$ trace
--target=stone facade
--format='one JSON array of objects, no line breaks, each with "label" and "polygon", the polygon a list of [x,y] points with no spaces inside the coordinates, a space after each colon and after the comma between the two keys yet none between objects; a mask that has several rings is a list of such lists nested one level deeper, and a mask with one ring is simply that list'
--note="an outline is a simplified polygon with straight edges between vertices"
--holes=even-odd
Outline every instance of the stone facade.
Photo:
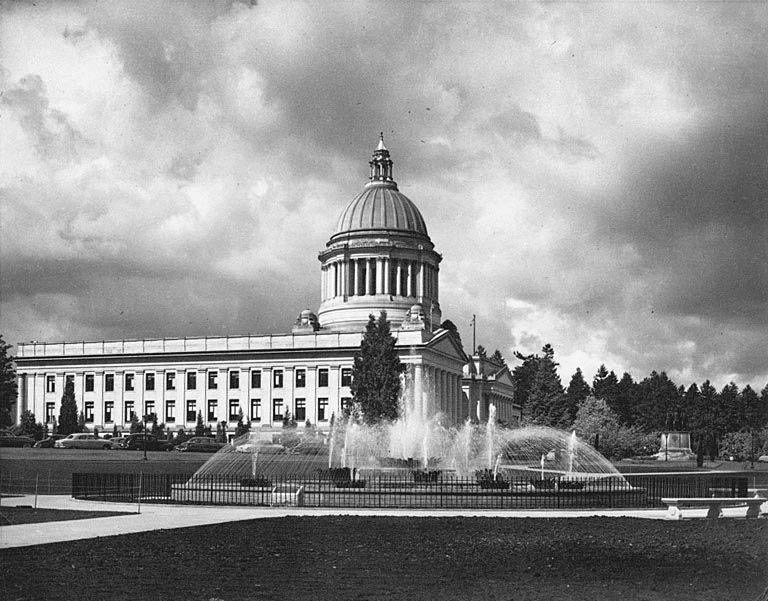
[{"label": "stone facade", "polygon": [[41,422],[57,417],[66,380],[73,380],[78,409],[83,411],[88,425],[103,431],[126,431],[133,411],[138,417],[155,412],[158,421],[173,429],[194,427],[198,411],[213,428],[223,420],[232,434],[240,411],[253,427],[281,428],[283,416],[287,410],[300,422],[308,421],[322,429],[328,427],[332,416],[339,416],[352,396],[350,390],[353,359],[369,316],[386,309],[400,358],[408,366],[415,408],[424,415],[442,414],[447,423],[488,419],[488,402],[497,404],[497,416],[511,422],[520,411],[513,401],[508,371],[494,370],[478,358],[468,359],[456,334],[440,328],[439,265],[442,257],[435,251],[418,208],[398,190],[392,176],[392,161],[382,139],[371,160],[371,181],[343,212],[336,230],[319,256],[321,264],[321,305],[317,314],[304,309],[294,323],[291,333],[270,335],[55,343],[19,343],[16,357],[19,391],[16,415],[29,408]]}]

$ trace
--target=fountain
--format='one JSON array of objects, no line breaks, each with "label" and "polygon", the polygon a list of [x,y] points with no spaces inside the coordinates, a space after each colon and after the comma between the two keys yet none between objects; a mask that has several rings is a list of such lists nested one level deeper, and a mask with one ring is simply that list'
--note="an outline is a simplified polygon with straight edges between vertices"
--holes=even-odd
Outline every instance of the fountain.
[{"label": "fountain", "polygon": [[[500,427],[496,421],[496,407],[491,404],[488,411],[489,421],[484,424],[474,424],[468,420],[460,425],[446,425],[442,414],[425,415],[414,410],[412,383],[407,377],[400,401],[400,418],[392,422],[370,425],[351,419],[336,419],[327,437],[313,430],[298,428],[289,433],[292,440],[300,441],[287,449],[279,443],[280,434],[252,432],[234,441],[209,459],[187,483],[193,485],[211,475],[259,484],[274,481],[317,479],[331,481],[338,487],[361,488],[374,479],[383,477],[393,481],[428,487],[440,481],[474,481],[479,488],[524,494],[537,491],[586,491],[598,488],[607,478],[619,489],[630,486],[609,461],[588,444],[578,439],[577,434],[542,426],[532,426],[510,429]],[[273,436],[275,440],[264,440],[264,436]],[[434,408],[439,403],[427,403]]]}]

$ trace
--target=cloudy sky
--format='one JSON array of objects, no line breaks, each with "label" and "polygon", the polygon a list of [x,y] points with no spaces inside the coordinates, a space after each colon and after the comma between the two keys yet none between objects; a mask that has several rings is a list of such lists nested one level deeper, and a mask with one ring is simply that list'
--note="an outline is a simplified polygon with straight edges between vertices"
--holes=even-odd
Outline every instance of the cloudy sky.
[{"label": "cloudy sky", "polygon": [[599,364],[640,377],[664,369],[680,384],[704,379],[765,387],[768,371],[768,9],[763,3],[597,4],[342,2],[127,2],[0,3],[0,193],[1,211],[0,331],[8,342],[209,335],[287,331],[301,308],[319,306],[319,252],[333,231],[338,215],[367,180],[367,161],[383,129],[401,190],[419,205],[438,251],[442,253],[441,306],[469,342],[471,314],[478,315],[478,341],[492,350],[532,352],[553,343],[565,383],[578,364],[590,379]]}]

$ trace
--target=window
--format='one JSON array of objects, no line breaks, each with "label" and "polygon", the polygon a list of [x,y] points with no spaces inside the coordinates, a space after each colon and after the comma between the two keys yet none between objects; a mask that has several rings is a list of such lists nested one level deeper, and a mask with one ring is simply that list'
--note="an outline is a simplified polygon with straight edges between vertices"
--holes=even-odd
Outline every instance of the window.
[{"label": "window", "polygon": [[240,377],[239,379],[240,374],[239,370],[231,370],[229,373],[229,389],[239,389]]},{"label": "window", "polygon": [[297,398],[295,401],[295,412],[294,419],[298,422],[302,422],[306,421],[306,398]]},{"label": "window", "polygon": [[273,399],[273,421],[281,421],[283,418],[283,399]]},{"label": "window", "polygon": [[341,387],[350,387],[352,383],[352,368],[343,368],[341,371]]},{"label": "window", "polygon": [[186,377],[187,381],[187,387],[186,385],[187,390],[195,390],[196,388],[196,372],[192,371],[187,373]]},{"label": "window", "polygon": [[155,415],[155,404],[154,400],[149,400],[145,402],[145,407],[144,416],[151,420],[151,416]]},{"label": "window", "polygon": [[49,393],[54,393],[55,391],[55,376],[53,375],[47,375],[46,378],[46,392]]},{"label": "window", "polygon": [[113,421],[114,401],[104,401],[104,423],[112,423]]},{"label": "window", "polygon": [[273,375],[273,384],[274,388],[283,388],[283,370],[274,370]]},{"label": "window", "polygon": [[295,388],[302,388],[306,386],[306,369],[296,369],[295,374]]},{"label": "window", "polygon": [[319,368],[318,371],[318,387],[328,387],[329,371],[327,368]]},{"label": "window", "polygon": [[74,382],[75,376],[73,375],[66,375],[65,378],[65,388],[70,385],[74,386]]},{"label": "window", "polygon": [[251,370],[251,388],[261,388],[261,370]]},{"label": "window", "polygon": [[250,420],[256,422],[260,422],[261,418],[260,413],[261,403],[260,399],[251,399]]},{"label": "window", "polygon": [[186,422],[196,422],[196,405],[195,400],[187,400],[186,411]]},{"label": "window", "polygon": [[55,416],[55,408],[56,402],[47,402],[46,405],[46,423],[53,423]]},{"label": "window", "polygon": [[318,398],[317,421],[320,422],[327,421],[328,417],[327,415],[328,405],[328,398]]},{"label": "window", "polygon": [[130,373],[126,373],[125,376],[125,390],[128,391],[133,391],[134,389],[134,374]]},{"label": "window", "polygon": [[114,374],[110,373],[105,374],[104,387],[105,392],[114,392]]},{"label": "window", "polygon": [[239,419],[239,414],[240,410],[239,405],[239,399],[229,399],[229,421],[237,422]]},{"label": "window", "polygon": [[131,417],[134,412],[134,401],[126,401],[124,405],[124,423],[127,423],[131,421]]},{"label": "window", "polygon": [[155,391],[155,373],[145,373],[145,391]]},{"label": "window", "polygon": [[352,398],[350,397],[342,397],[341,400],[341,407],[342,411],[347,412],[345,411],[352,408]]},{"label": "window", "polygon": [[85,375],[85,379],[84,388],[85,392],[93,392],[94,390],[94,374],[87,374]]},{"label": "window", "polygon": [[175,372],[167,372],[166,375],[166,390],[170,391],[175,390]]},{"label": "window", "polygon": [[84,417],[86,423],[94,423],[94,401],[86,401],[84,404]]},{"label": "window", "polygon": [[208,374],[208,389],[210,390],[217,389],[217,382],[218,372],[216,371],[209,371]]},{"label": "window", "polygon": [[217,422],[217,399],[209,399],[208,402],[207,413],[208,411],[207,417],[207,421],[212,422]]},{"label": "window", "polygon": [[175,400],[166,400],[165,423],[175,423]]}]

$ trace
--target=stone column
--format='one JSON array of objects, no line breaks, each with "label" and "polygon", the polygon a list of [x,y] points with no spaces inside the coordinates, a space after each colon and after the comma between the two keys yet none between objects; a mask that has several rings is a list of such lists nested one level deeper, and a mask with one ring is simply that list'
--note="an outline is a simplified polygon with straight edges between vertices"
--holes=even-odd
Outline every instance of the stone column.
[{"label": "stone column", "polygon": [[398,296],[402,296],[401,282],[402,264],[402,260],[398,259],[397,260],[395,272],[395,289],[394,293]]},{"label": "stone column", "polygon": [[425,377],[423,364],[418,363],[414,365],[414,399],[413,408],[416,414],[421,414],[423,410],[424,377]]},{"label": "stone column", "polygon": [[372,260],[370,259],[366,259],[366,295],[370,295],[374,294],[373,287],[373,283],[372,272],[371,268]]},{"label": "stone column", "polygon": [[391,295],[390,282],[390,259],[386,257],[383,261],[383,293],[387,295]]},{"label": "stone column", "polygon": [[407,266],[407,284],[406,288],[407,296],[410,297],[414,296],[413,285],[413,261],[408,261]]},{"label": "stone column", "polygon": [[376,294],[384,294],[384,275],[383,262],[382,258],[376,258]]},{"label": "stone column", "polygon": [[353,263],[353,290],[352,295],[359,295],[360,278],[359,269],[359,260],[354,258]]},{"label": "stone column", "polygon": [[418,283],[418,295],[421,303],[426,295],[425,284],[425,265],[423,261],[418,262],[418,277],[417,275]]},{"label": "stone column", "polygon": [[272,403],[272,389],[273,380],[272,367],[262,367],[261,371],[262,373],[262,407],[262,424],[272,425],[273,412]]}]

